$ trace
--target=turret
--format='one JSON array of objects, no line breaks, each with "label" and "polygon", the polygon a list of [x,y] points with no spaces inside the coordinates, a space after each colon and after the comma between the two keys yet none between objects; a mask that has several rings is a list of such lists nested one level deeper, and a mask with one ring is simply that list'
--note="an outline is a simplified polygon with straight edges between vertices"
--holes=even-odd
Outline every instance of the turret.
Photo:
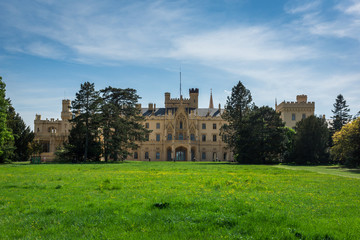
[{"label": "turret", "polygon": [[72,118],[72,114],[70,110],[70,106],[71,102],[69,99],[66,99],[62,100],[62,106],[61,119],[64,120],[70,120]]},{"label": "turret", "polygon": [[189,107],[192,108],[193,108],[197,109],[198,107],[198,101],[199,89],[197,88],[191,88],[190,90],[189,88],[190,103]]}]

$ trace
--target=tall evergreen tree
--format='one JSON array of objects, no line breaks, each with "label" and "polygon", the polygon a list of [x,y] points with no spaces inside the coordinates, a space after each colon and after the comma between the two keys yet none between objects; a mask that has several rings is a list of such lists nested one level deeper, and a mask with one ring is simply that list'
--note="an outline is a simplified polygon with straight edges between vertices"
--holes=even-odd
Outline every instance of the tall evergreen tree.
[{"label": "tall evergreen tree", "polygon": [[350,109],[349,110],[347,103],[346,105],[346,101],[342,95],[343,94],[339,94],[336,99],[334,105],[333,103],[334,109],[332,112],[334,114],[331,118],[333,119],[333,122],[331,127],[333,132],[335,132],[341,130],[342,126],[343,126],[351,120],[351,115],[349,115]]},{"label": "tall evergreen tree", "polygon": [[101,114],[101,127],[102,131],[104,155],[105,161],[108,161],[111,157],[114,161],[123,160],[130,154],[129,150],[134,150],[138,148],[137,141],[145,141],[145,138],[149,131],[145,129],[142,123],[144,119],[140,114],[140,110],[136,107],[139,97],[134,89],[125,89],[109,87],[101,90],[102,95]]},{"label": "tall evergreen tree", "polygon": [[0,77],[0,163],[10,162],[13,155],[14,148],[13,144],[14,138],[12,133],[10,129],[8,128],[7,123],[7,114],[9,105],[8,102],[5,97],[7,96],[5,95],[6,89],[6,84],[2,81],[2,77]]},{"label": "tall evergreen tree", "polygon": [[14,145],[15,149],[14,152],[13,161],[27,161],[30,157],[31,154],[30,149],[30,144],[34,138],[34,133],[31,131],[29,126],[26,126],[25,122],[23,120],[18,113],[16,113],[14,108],[11,104],[11,102],[8,98],[7,125],[10,130],[11,128],[14,138]]},{"label": "tall evergreen tree", "polygon": [[232,88],[231,96],[228,96],[224,114],[221,117],[229,123],[223,125],[221,129],[221,134],[224,141],[232,150],[237,161],[241,162],[248,161],[249,157],[248,153],[247,148],[248,139],[251,133],[248,127],[244,118],[249,113],[252,108],[252,97],[250,91],[239,81],[237,85]]},{"label": "tall evergreen tree", "polygon": [[[99,102],[100,104],[99,92],[95,90],[94,83],[86,82],[82,84],[78,93],[76,93],[76,97],[74,101],[72,101],[72,111],[75,115],[75,118],[71,120],[74,129],[70,131],[74,136],[69,138],[69,144],[76,147],[77,149],[82,146],[83,150],[82,157],[78,156],[77,155],[76,159],[81,159],[81,161],[95,160],[99,160],[99,155],[89,155],[89,149],[91,146],[93,153],[101,152],[97,149],[92,149],[101,147],[96,142],[99,138],[98,134],[99,123],[97,118],[99,113]],[[83,140],[83,144],[78,143],[82,140]],[[72,138],[75,142],[73,143],[71,142]],[[77,150],[76,154],[80,154]]]}]

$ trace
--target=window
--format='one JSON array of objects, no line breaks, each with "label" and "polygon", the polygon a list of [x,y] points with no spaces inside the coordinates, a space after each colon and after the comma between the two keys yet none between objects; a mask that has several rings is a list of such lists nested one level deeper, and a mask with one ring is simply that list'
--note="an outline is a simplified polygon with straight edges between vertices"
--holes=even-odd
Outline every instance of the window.
[{"label": "window", "polygon": [[40,130],[41,129],[37,128],[37,132],[40,132]]},{"label": "window", "polygon": [[292,116],[292,120],[295,121],[296,120],[296,116],[293,112]]},{"label": "window", "polygon": [[202,129],[206,129],[206,124],[204,123],[202,123]]},{"label": "window", "polygon": [[183,140],[183,134],[180,133],[179,136],[179,140]]},{"label": "window", "polygon": [[156,134],[156,141],[160,141],[160,134]]},{"label": "window", "polygon": [[147,152],[145,152],[145,159],[149,159],[149,153]]},{"label": "window", "polygon": [[217,140],[217,135],[214,134],[213,137],[213,142],[216,142]]},{"label": "window", "polygon": [[202,135],[202,141],[205,142],[206,140],[206,135]]},{"label": "window", "polygon": [[148,141],[149,141],[149,135],[148,133],[145,137],[145,140]]},{"label": "window", "polygon": [[228,160],[227,159],[227,153],[224,153],[224,161]]},{"label": "window", "polygon": [[183,123],[184,122],[180,121],[180,129],[183,129]]},{"label": "window", "polygon": [[147,128],[149,128],[149,123],[145,123],[145,128],[149,129]]},{"label": "window", "polygon": [[138,159],[138,152],[134,152],[134,159]]},{"label": "window", "polygon": [[216,123],[213,124],[213,129],[217,129]]},{"label": "window", "polygon": [[202,160],[205,160],[206,158],[206,153],[204,152],[202,152]]},{"label": "window", "polygon": [[191,141],[195,141],[195,135],[194,134],[190,134],[190,139]]},{"label": "window", "polygon": [[156,123],[156,129],[160,129],[160,123]]},{"label": "window", "polygon": [[158,152],[156,152],[156,159],[159,160],[160,158],[160,153]]},{"label": "window", "polygon": [[306,114],[302,114],[302,119],[305,119],[306,118]]},{"label": "window", "polygon": [[167,139],[168,140],[172,140],[172,134],[168,134]]}]

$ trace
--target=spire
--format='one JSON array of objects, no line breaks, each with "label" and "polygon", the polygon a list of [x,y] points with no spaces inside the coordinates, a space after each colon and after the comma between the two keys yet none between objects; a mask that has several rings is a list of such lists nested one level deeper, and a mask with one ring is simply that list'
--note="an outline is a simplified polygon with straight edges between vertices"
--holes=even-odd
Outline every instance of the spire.
[{"label": "spire", "polygon": [[180,99],[182,95],[181,86],[181,65],[180,67]]},{"label": "spire", "polygon": [[214,108],[213,103],[212,92],[212,88],[211,90],[210,99],[209,108],[212,109]]}]

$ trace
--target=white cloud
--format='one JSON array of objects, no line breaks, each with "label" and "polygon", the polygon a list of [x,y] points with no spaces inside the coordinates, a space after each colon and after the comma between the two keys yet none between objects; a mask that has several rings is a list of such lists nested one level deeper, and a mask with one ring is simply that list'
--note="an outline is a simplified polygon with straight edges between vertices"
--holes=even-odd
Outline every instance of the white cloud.
[{"label": "white cloud", "polygon": [[294,14],[306,12],[314,10],[318,8],[321,3],[321,0],[316,0],[306,1],[303,0],[299,1],[292,1],[288,2],[285,6],[285,10],[287,13]]}]

